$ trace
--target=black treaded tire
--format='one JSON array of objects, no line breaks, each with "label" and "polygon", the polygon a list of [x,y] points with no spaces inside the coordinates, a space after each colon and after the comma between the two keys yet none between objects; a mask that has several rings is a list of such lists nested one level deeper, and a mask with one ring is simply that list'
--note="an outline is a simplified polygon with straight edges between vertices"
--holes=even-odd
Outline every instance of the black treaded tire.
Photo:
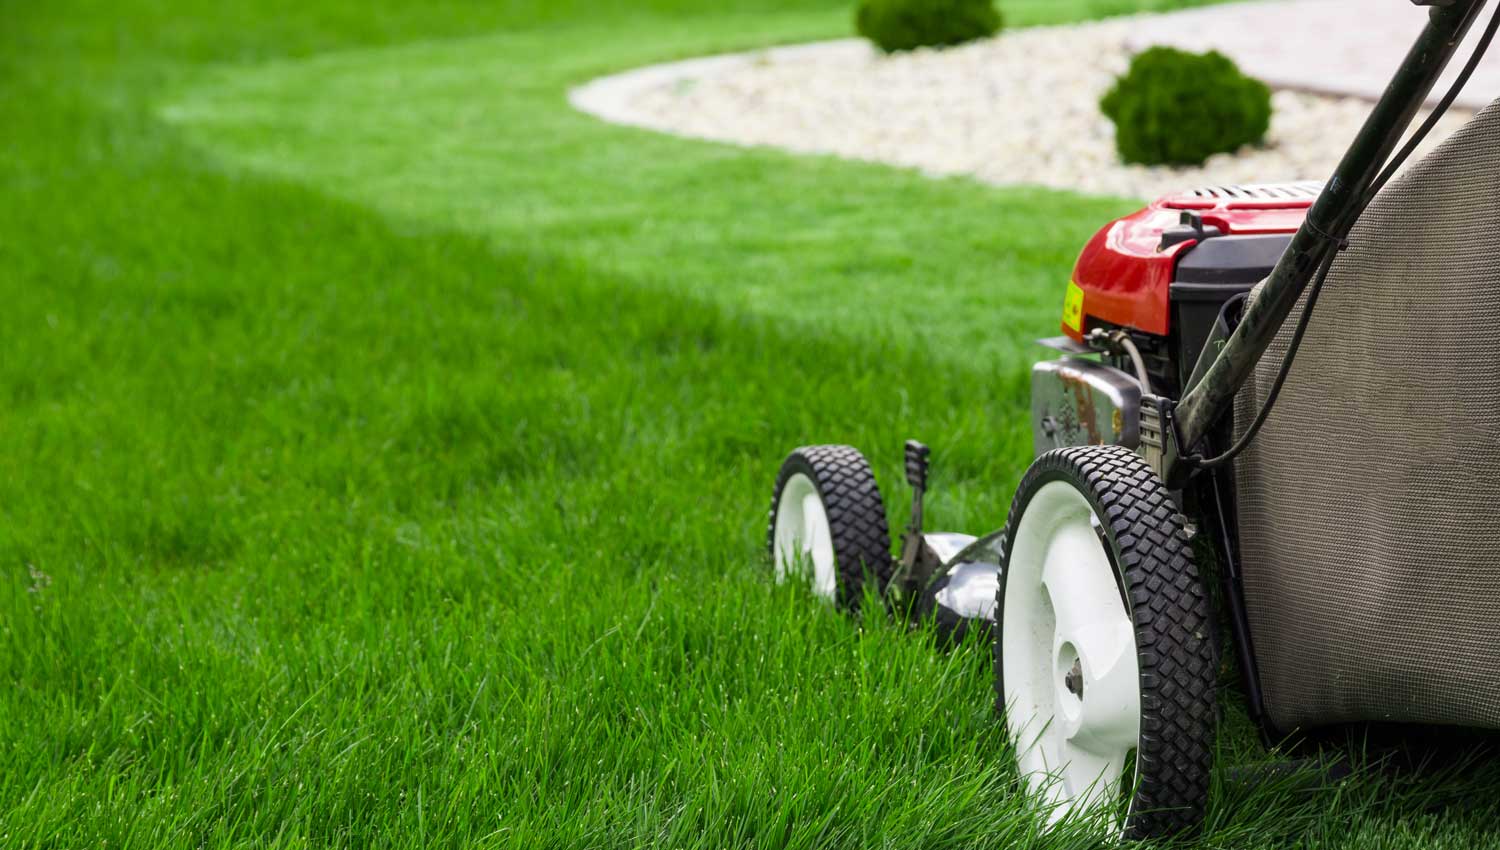
[{"label": "black treaded tire", "polygon": [[[1024,477],[1011,506],[1005,555],[1008,564],[1018,522],[1033,496],[1045,484],[1063,480],[1085,495],[1104,527],[1100,530],[1134,626],[1140,675],[1141,729],[1136,756],[1135,792],[1124,822],[1124,838],[1143,839],[1181,835],[1201,825],[1209,793],[1216,725],[1217,658],[1208,592],[1193,559],[1191,543],[1182,518],[1165,485],[1139,454],[1120,446],[1087,446],[1055,450],[1037,458]],[[1005,711],[1001,635],[1003,618],[994,644],[996,711]],[[1003,569],[997,595],[997,616],[1003,616],[1007,571]]]},{"label": "black treaded tire", "polygon": [[878,591],[883,595],[893,570],[889,533],[884,504],[871,467],[862,453],[848,445],[818,445],[801,447],[791,452],[781,466],[772,495],[767,532],[767,548],[774,562],[777,509],[784,487],[794,475],[801,473],[812,481],[826,512],[833,545],[837,576],[836,600],[839,608],[857,611],[864,589],[865,578],[868,573],[878,581]]}]

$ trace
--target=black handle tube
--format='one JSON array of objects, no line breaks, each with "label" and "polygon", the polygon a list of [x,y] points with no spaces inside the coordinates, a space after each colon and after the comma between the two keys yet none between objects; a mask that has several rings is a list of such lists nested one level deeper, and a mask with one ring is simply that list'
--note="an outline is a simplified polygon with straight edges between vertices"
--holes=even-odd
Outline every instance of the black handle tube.
[{"label": "black handle tube", "polygon": [[1223,415],[1282,326],[1329,250],[1335,250],[1335,241],[1345,236],[1364,196],[1480,12],[1485,0],[1459,0],[1430,10],[1428,23],[1392,79],[1259,293],[1247,307],[1237,328],[1215,356],[1211,348],[1202,355],[1215,357],[1202,377],[1176,405],[1177,436],[1184,451],[1189,452]]}]

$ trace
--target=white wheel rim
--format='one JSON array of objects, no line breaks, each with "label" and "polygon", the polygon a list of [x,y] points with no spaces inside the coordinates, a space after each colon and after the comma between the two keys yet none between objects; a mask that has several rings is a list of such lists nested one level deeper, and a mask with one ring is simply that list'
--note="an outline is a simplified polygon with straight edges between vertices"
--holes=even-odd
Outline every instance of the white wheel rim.
[{"label": "white wheel rim", "polygon": [[1140,698],[1139,667],[1132,622],[1120,593],[1113,566],[1096,529],[1098,520],[1084,495],[1067,482],[1052,482],[1040,488],[1024,511],[1015,533],[1007,574],[1002,625],[1002,666],[1007,727],[1029,789],[1049,806],[1052,823],[1071,813],[1107,811],[1120,800],[1123,773],[1140,737]]},{"label": "white wheel rim", "polygon": [[831,602],[837,594],[837,574],[830,527],[825,507],[814,483],[805,474],[797,473],[790,476],[783,487],[777,506],[774,535],[774,557],[777,582],[783,581],[789,576],[804,576],[811,572],[810,585],[814,594]]}]

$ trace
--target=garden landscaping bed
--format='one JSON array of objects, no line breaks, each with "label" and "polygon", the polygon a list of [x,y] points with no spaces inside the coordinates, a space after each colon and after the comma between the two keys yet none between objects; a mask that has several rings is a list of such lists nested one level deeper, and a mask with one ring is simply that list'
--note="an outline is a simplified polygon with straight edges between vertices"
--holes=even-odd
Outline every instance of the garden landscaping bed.
[{"label": "garden landscaping bed", "polygon": [[[1099,111],[1098,100],[1129,61],[1143,34],[1175,14],[1010,31],[994,38],[954,48],[883,55],[862,41],[851,39],[673,63],[602,78],[571,92],[574,106],[611,121],[692,137],[746,145],[765,145],[801,153],[825,154],[915,168],[934,176],[967,175],[992,184],[1027,184],[1099,194],[1144,198],[1194,185],[1320,179],[1328,175],[1368,113],[1367,99],[1287,90],[1275,91],[1272,125],[1265,145],[1213,157],[1195,169],[1123,165],[1115,151],[1113,126]],[[1437,127],[1429,147],[1463,124],[1473,113],[1456,107]]]}]

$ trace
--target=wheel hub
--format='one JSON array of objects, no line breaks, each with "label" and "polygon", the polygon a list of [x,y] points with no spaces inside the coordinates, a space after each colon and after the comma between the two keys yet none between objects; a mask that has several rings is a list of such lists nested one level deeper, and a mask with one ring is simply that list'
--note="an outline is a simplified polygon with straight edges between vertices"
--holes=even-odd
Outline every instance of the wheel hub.
[{"label": "wheel hub", "polygon": [[1065,676],[1064,681],[1065,686],[1068,691],[1080,700],[1082,700],[1084,695],[1083,678],[1083,672],[1080,660],[1075,660],[1072,666]]}]

